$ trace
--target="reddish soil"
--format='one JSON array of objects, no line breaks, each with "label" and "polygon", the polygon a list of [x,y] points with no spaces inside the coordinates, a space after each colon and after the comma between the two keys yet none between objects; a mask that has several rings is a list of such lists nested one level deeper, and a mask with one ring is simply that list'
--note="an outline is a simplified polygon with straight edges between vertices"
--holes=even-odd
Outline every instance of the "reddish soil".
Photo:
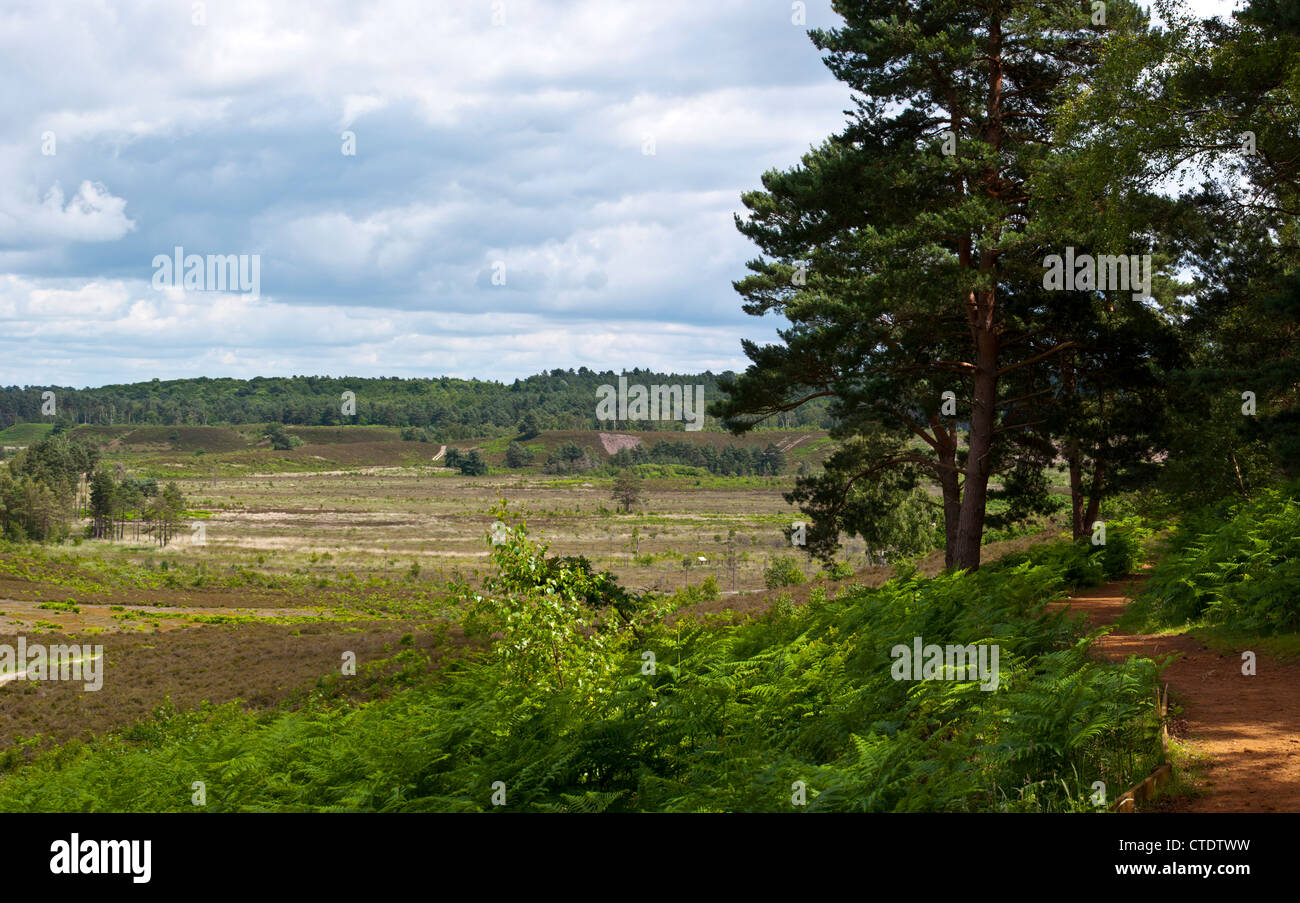
[{"label": "reddish soil", "polygon": [[[1169,810],[1195,812],[1300,812],[1300,665],[1282,663],[1257,654],[1255,676],[1243,676],[1241,656],[1220,654],[1190,635],[1161,636],[1114,632],[1098,641],[1097,650],[1113,659],[1122,660],[1133,655],[1157,659],[1176,653],[1177,657],[1163,671],[1162,680],[1168,684],[1172,706],[1180,702],[1184,709],[1171,725],[1171,731],[1211,758],[1202,796],[1174,803]],[[1127,601],[1145,578],[1135,577],[1078,593],[1067,602],[1073,612],[1084,614],[1096,626],[1112,624],[1123,613]]]},{"label": "reddish soil", "polygon": [[612,456],[625,448],[633,448],[641,444],[641,439],[637,436],[622,434],[614,434],[601,432],[598,436],[607,454]]}]

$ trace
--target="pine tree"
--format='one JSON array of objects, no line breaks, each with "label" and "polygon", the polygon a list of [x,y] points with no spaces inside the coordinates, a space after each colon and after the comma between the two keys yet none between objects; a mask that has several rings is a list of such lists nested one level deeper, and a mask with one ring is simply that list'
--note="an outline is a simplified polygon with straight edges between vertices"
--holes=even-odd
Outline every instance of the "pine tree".
[{"label": "pine tree", "polygon": [[827,470],[845,498],[855,482],[920,467],[942,486],[947,566],[978,568],[991,477],[1003,445],[1007,377],[1023,368],[1051,366],[1074,342],[1047,329],[1058,295],[1043,289],[1044,259],[1061,248],[1035,226],[1044,209],[1061,203],[1048,179],[1056,117],[1097,65],[1108,35],[1128,36],[1145,28],[1144,14],[1131,2],[1106,3],[1107,24],[1094,24],[1086,4],[1064,0],[1008,0],[1001,2],[861,0],[837,3],[844,27],[811,33],[832,72],[854,90],[856,108],[846,129],[806,155],[798,168],[763,175],[763,189],[742,196],[750,217],[737,225],[767,256],[748,264],[753,274],[736,284],[750,314],[782,313],[790,322],[776,345],[743,344],[752,365],[737,380],[721,382],[726,398],[711,411],[737,432],[817,398],[831,398],[836,438],[868,437],[872,454],[849,471]]},{"label": "pine tree", "polygon": [[514,468],[521,468],[527,466],[533,459],[533,452],[517,441],[512,441],[508,444],[505,456],[505,463],[507,467]]},{"label": "pine tree", "polygon": [[472,476],[486,475],[488,472],[488,467],[486,463],[482,458],[478,450],[471,450],[469,453],[461,458],[459,465],[460,470],[463,475]]},{"label": "pine tree", "polygon": [[92,518],[92,530],[95,538],[112,538],[113,515],[116,509],[116,487],[112,478],[107,471],[97,470],[91,480],[90,495],[90,514]]}]

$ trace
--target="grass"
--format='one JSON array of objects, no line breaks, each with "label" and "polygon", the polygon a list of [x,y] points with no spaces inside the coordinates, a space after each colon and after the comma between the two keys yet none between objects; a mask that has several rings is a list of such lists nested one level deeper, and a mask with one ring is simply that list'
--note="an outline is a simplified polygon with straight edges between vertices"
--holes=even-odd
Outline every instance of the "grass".
[{"label": "grass", "polygon": [[53,423],[18,423],[0,431],[0,444],[20,443],[28,444],[46,436],[53,430]]},{"label": "grass", "polygon": [[1206,780],[1213,761],[1193,744],[1171,736],[1168,751],[1168,759],[1172,772],[1170,780],[1159,789],[1153,799],[1142,805],[1143,811],[1176,811],[1184,803],[1202,796],[1206,791]]}]

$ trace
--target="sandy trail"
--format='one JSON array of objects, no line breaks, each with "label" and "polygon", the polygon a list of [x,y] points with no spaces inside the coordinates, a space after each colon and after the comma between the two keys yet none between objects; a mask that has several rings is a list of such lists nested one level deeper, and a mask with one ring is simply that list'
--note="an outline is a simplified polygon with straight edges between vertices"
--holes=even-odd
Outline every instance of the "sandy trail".
[{"label": "sandy trail", "polygon": [[[1283,663],[1257,654],[1255,676],[1243,676],[1241,655],[1221,655],[1190,635],[1163,636],[1116,632],[1100,639],[1095,649],[1113,659],[1123,660],[1132,655],[1154,658],[1181,653],[1162,673],[1162,681],[1167,682],[1172,701],[1180,701],[1184,707],[1180,721],[1173,726],[1175,734],[1190,741],[1212,759],[1203,796],[1174,805],[1176,811],[1203,812],[1300,812],[1300,665]],[[1073,612],[1085,614],[1096,626],[1112,624],[1122,614],[1130,596],[1138,591],[1145,578],[1135,576],[1076,594],[1067,603]]]}]

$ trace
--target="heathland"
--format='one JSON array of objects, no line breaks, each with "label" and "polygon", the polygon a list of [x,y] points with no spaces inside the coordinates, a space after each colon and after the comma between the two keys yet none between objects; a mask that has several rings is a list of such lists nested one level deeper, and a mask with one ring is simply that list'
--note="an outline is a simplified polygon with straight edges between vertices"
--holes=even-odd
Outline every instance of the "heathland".
[{"label": "heathland", "polygon": [[[1267,636],[1284,658],[1297,628],[1285,597],[1267,589],[1291,554],[1278,540],[1297,503],[1271,494],[1227,519],[1188,521],[1174,532],[1128,497],[1109,510],[1106,543],[1072,542],[1067,524],[1049,515],[988,536],[985,567],[975,574],[945,574],[937,529],[925,550],[904,556],[851,538],[830,562],[809,558],[791,537],[800,514],[785,498],[801,472],[816,471],[832,447],[822,431],[658,432],[543,431],[532,437],[427,442],[386,427],[77,427],[60,434],[93,445],[116,485],[175,484],[186,504],[166,542],[133,520],[99,538],[88,498],[61,543],[10,540],[0,547],[0,630],[33,643],[102,643],[106,670],[101,691],[59,681],[0,683],[1,808],[158,811],[194,808],[197,781],[207,809],[630,810],[1094,810],[1099,780],[1114,796],[1181,751],[1161,746],[1154,660],[1110,662],[1089,652],[1097,636],[1082,619],[1052,604],[1066,593],[1161,562],[1132,616],[1208,637]],[[1001,675],[992,693],[974,681],[896,681],[890,651],[923,636],[928,643],[999,647]],[[629,450],[662,441],[745,451],[755,471],[770,447],[782,452],[775,473],[728,475],[681,463],[627,462]],[[446,465],[478,452],[486,474]],[[634,499],[614,498],[620,476],[635,475]],[[527,449],[529,462],[506,462],[512,440]],[[30,444],[51,431],[23,425]]]}]

